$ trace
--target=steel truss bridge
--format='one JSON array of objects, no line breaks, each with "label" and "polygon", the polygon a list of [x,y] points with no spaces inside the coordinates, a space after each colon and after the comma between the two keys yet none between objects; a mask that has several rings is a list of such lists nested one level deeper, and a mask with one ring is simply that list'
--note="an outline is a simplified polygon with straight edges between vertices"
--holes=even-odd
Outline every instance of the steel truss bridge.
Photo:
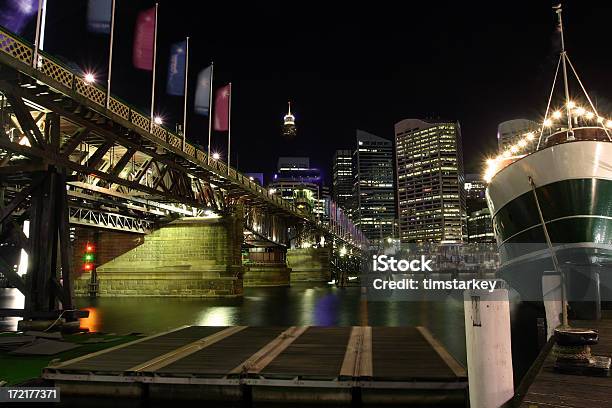
[{"label": "steel truss bridge", "polygon": [[[350,229],[321,222],[311,214],[300,211],[291,203],[275,195],[219,160],[214,160],[203,151],[164,127],[151,122],[148,116],[112,96],[107,101],[106,92],[98,86],[90,83],[48,54],[39,51],[35,62],[33,45],[0,27],[0,183],[0,223],[0,270],[12,284],[26,294],[25,315],[33,317],[51,315],[60,302],[64,310],[72,309],[69,274],[70,264],[69,225],[85,225],[145,234],[176,217],[205,217],[230,215],[240,211],[244,214],[246,237],[254,242],[263,241],[268,244],[289,246],[291,241],[321,236],[357,251],[368,243],[351,235]],[[28,280],[24,281],[13,269],[20,247],[29,254]],[[21,230],[25,219],[30,221],[29,237]]]}]

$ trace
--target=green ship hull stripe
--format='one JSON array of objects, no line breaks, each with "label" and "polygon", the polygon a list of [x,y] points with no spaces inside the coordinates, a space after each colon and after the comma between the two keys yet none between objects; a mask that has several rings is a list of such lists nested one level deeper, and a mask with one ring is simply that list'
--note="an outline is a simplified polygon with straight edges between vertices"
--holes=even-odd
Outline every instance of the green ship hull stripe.
[{"label": "green ship hull stripe", "polygon": [[[602,243],[612,243],[612,181],[600,179],[571,179],[553,183],[536,189],[541,208],[553,242],[592,242],[596,240]],[[540,222],[532,192],[530,191],[514,199],[499,210],[493,220],[495,232],[498,242],[544,242],[542,227],[538,226]],[[566,231],[558,230],[560,225],[575,230],[578,225],[589,230]]]}]

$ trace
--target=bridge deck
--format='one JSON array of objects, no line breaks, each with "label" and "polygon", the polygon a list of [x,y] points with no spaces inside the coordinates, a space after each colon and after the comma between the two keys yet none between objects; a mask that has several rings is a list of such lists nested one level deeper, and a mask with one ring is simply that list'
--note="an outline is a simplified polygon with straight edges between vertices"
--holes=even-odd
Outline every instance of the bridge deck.
[{"label": "bridge deck", "polygon": [[393,402],[459,406],[467,406],[467,377],[465,371],[424,328],[340,327],[214,327],[192,326],[181,328],[45,368],[42,376],[62,387],[62,396],[85,393],[101,396],[114,394],[142,398],[163,399],[167,398],[202,399],[221,401],[273,401],[310,403],[319,402],[348,404]]}]

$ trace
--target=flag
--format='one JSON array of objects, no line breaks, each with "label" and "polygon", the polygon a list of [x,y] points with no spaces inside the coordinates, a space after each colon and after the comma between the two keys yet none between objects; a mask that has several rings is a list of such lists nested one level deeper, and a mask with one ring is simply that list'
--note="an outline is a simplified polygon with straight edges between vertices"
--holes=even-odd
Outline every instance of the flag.
[{"label": "flag", "polygon": [[219,131],[228,131],[229,127],[229,103],[231,88],[229,84],[225,86],[218,89],[216,93],[215,101],[214,130]]},{"label": "flag", "polygon": [[210,108],[210,91],[211,83],[212,67],[210,66],[201,71],[198,76],[196,87],[194,106],[195,113],[202,115],[208,116]]},{"label": "flag", "polygon": [[137,18],[135,32],[133,47],[133,63],[136,68],[151,71],[153,68],[153,54],[154,44],[155,22],[155,8],[151,8],[140,13]]},{"label": "flag", "polygon": [[87,19],[87,28],[90,32],[102,34],[110,34],[110,27],[112,11],[112,0],[88,0]]},{"label": "flag", "polygon": [[37,13],[39,0],[7,0],[0,8],[0,25],[12,32],[22,35],[24,28]]},{"label": "flag", "polygon": [[170,95],[180,96],[184,95],[185,77],[186,52],[187,46],[186,41],[182,41],[172,45],[171,48],[168,70],[167,89],[167,93]]}]

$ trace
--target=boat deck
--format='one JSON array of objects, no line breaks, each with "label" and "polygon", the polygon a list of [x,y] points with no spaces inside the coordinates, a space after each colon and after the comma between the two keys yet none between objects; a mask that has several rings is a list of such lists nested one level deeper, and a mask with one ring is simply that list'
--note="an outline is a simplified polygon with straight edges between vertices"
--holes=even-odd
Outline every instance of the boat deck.
[{"label": "boat deck", "polygon": [[465,370],[434,338],[424,327],[246,327],[242,326],[222,327],[188,326],[141,339],[119,346],[46,367],[42,377],[61,387],[62,398],[71,395],[107,396],[155,400],[201,400],[248,403],[267,402],[352,405],[412,403],[436,406],[467,406],[467,375]]},{"label": "boat deck", "polygon": [[[523,392],[519,389],[517,396],[517,404],[522,408],[550,407],[585,408],[608,408],[612,407],[612,377],[602,377],[571,375],[558,373],[553,369],[555,359],[550,351],[552,343],[549,343],[532,368],[533,372],[529,372],[526,377],[528,388]],[[591,346],[593,355],[612,356],[612,311],[604,311],[604,318],[599,321],[573,321],[571,326],[597,329],[600,335],[599,344]]]}]

